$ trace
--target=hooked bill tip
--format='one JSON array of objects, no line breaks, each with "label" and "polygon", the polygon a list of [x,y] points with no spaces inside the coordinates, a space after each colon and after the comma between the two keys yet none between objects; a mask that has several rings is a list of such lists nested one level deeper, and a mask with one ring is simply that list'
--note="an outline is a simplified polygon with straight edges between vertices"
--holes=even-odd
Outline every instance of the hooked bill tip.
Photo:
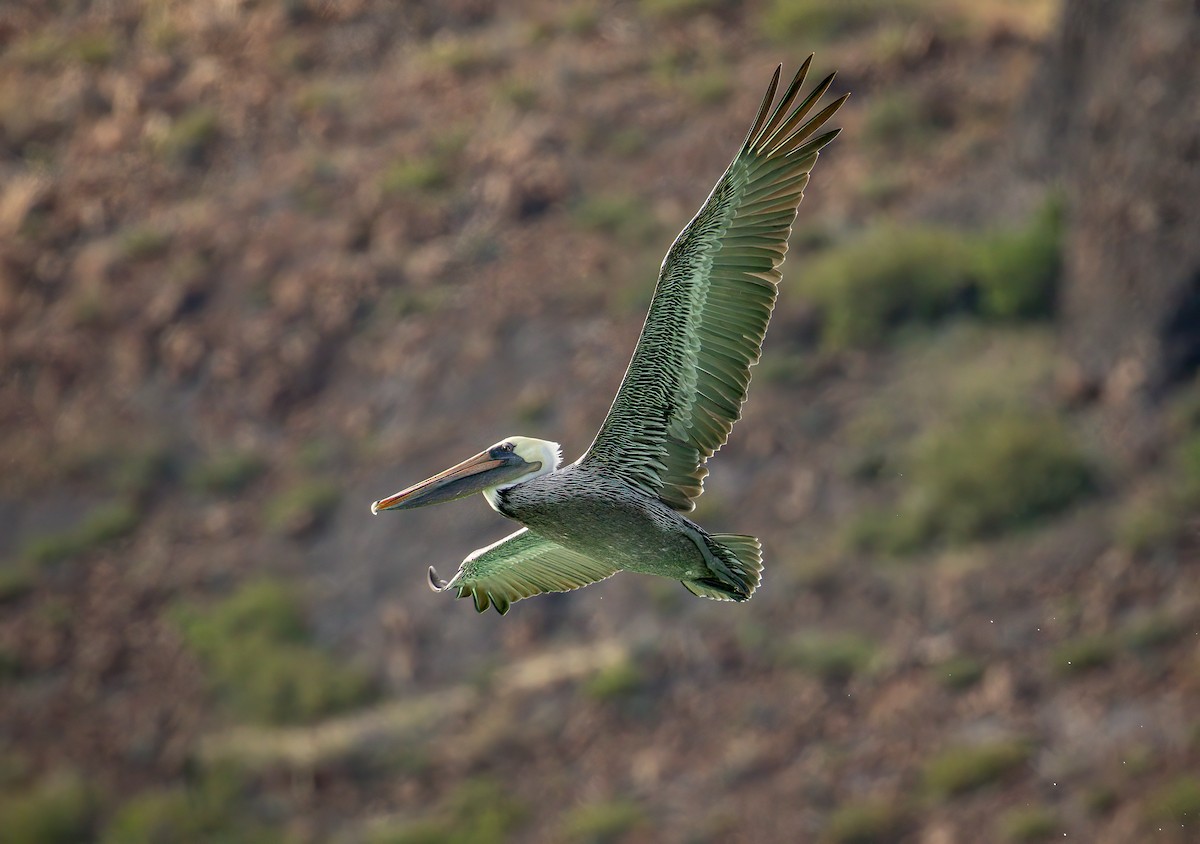
[{"label": "hooked bill tip", "polygon": [[449,583],[438,575],[434,567],[430,566],[428,570],[428,582],[431,589],[435,592],[443,592]]},{"label": "hooked bill tip", "polygon": [[378,515],[378,510],[379,500],[372,503],[370,508],[373,515]]}]

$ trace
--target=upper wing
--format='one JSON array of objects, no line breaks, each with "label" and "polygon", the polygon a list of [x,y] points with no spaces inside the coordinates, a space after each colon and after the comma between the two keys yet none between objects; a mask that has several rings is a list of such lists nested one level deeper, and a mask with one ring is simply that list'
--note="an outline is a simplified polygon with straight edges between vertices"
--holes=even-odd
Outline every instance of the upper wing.
[{"label": "upper wing", "polygon": [[491,605],[501,614],[505,614],[513,602],[541,593],[570,591],[609,577],[619,570],[615,565],[599,562],[570,550],[527,529],[522,529],[494,544],[472,552],[462,563],[458,572],[448,581],[441,580],[431,566],[429,572],[430,584],[435,591],[456,588],[460,599],[472,595],[477,611],[484,612]]},{"label": "upper wing", "polygon": [[690,511],[707,475],[706,460],[725,442],[746,397],[750,366],[757,362],[775,297],[792,224],[818,151],[833,139],[839,130],[812,137],[847,97],[843,96],[805,120],[832,83],[832,73],[790,112],[812,60],[809,56],[769,117],[782,66],[777,68],[753,126],[738,154],[695,217],[673,243],[662,265],[652,303],[629,367],[599,434],[579,462],[599,464],[678,510]]}]

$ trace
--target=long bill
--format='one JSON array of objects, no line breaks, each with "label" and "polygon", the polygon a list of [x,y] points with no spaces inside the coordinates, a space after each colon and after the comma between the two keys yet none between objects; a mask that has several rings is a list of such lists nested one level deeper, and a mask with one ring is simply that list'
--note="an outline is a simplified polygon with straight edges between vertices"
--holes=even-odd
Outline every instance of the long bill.
[{"label": "long bill", "polygon": [[374,515],[383,510],[408,509],[451,501],[513,480],[527,473],[531,465],[512,453],[495,453],[495,449],[480,453],[438,474],[372,504],[370,509]]}]

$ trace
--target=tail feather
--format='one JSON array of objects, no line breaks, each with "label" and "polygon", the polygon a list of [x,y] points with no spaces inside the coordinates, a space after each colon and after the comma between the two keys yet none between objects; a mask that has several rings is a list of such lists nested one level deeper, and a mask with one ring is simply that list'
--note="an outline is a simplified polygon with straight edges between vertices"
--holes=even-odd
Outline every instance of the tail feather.
[{"label": "tail feather", "polygon": [[753,536],[730,534],[713,534],[710,538],[710,548],[726,570],[706,577],[682,581],[683,585],[695,595],[717,600],[745,601],[749,599],[760,583],[763,568],[760,541]]}]

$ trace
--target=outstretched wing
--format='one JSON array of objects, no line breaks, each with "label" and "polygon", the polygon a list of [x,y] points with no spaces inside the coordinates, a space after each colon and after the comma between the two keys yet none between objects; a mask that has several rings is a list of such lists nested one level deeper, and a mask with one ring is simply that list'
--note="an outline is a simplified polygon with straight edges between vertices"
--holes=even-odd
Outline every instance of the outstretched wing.
[{"label": "outstretched wing", "polygon": [[838,129],[812,137],[845,100],[845,95],[808,117],[832,82],[832,74],[792,109],[812,60],[809,56],[772,113],[771,108],[782,68],[777,70],[743,146],[694,219],[680,233],[663,262],[651,306],[626,375],[598,435],[580,462],[603,467],[680,511],[690,511],[702,491],[706,460],[725,443],[747,394],[751,366],[757,362],[776,294],[791,227],[818,152],[837,135]]},{"label": "outstretched wing", "polygon": [[492,605],[501,614],[505,614],[513,602],[542,593],[571,591],[604,579],[620,570],[611,564],[594,561],[524,528],[494,544],[472,552],[462,563],[458,572],[448,581],[441,580],[433,568],[429,569],[430,586],[437,592],[456,588],[458,598],[473,597],[477,611],[484,612]]}]

